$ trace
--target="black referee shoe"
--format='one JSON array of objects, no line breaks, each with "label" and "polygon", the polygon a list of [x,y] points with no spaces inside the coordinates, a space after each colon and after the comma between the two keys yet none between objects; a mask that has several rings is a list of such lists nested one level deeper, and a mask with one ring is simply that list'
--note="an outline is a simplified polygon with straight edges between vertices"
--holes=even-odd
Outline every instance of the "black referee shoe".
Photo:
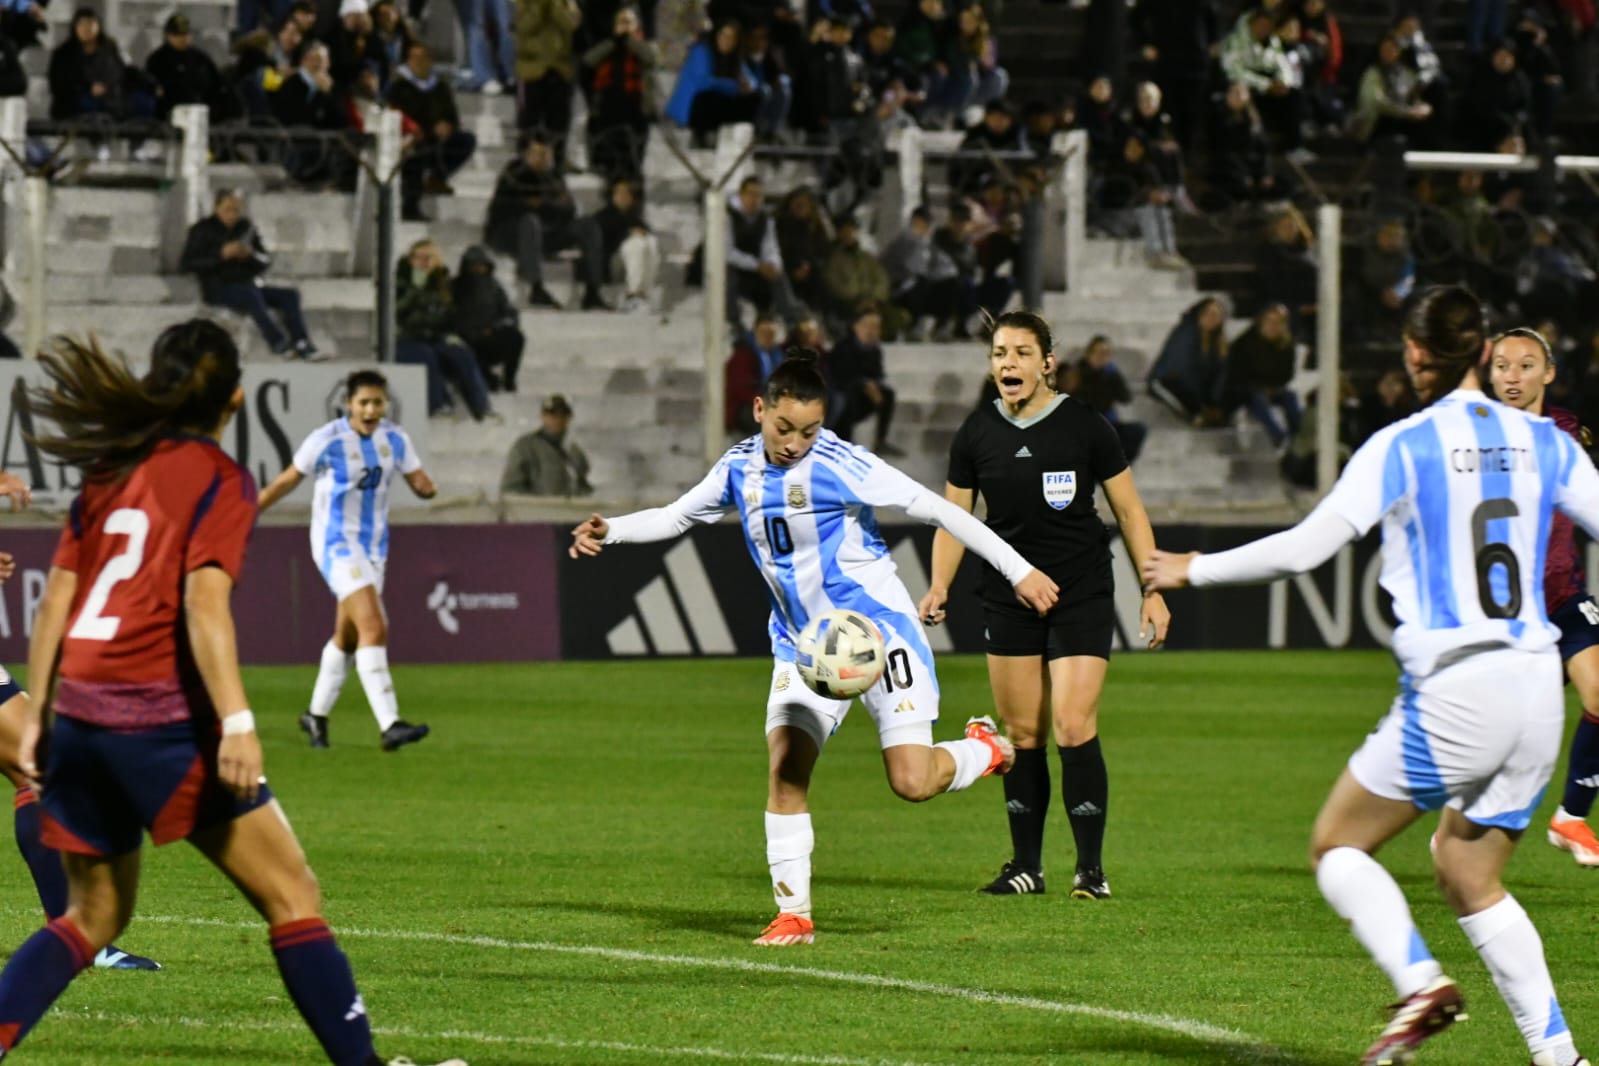
[{"label": "black referee shoe", "polygon": [[1029,869],[1012,862],[1007,862],[996,879],[977,891],[987,894],[996,895],[1025,894],[1041,894],[1045,892],[1045,882],[1041,871]]},{"label": "black referee shoe", "polygon": [[1076,871],[1070,899],[1107,899],[1111,897],[1108,881],[1102,869],[1095,867]]},{"label": "black referee shoe", "polygon": [[311,748],[325,749],[330,747],[327,717],[318,717],[308,711],[299,717],[299,726],[308,736]]}]

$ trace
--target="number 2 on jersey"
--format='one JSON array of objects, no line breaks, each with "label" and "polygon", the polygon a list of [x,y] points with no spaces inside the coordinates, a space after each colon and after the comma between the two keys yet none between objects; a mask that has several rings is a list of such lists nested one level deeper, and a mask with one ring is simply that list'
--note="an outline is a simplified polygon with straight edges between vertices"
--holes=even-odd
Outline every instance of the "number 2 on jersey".
[{"label": "number 2 on jersey", "polygon": [[150,524],[148,516],[142,509],[122,508],[112,512],[105,521],[104,533],[128,536],[124,550],[107,561],[97,577],[68,635],[72,639],[111,641],[115,636],[122,618],[102,614],[116,585],[135,576],[142,564]]}]

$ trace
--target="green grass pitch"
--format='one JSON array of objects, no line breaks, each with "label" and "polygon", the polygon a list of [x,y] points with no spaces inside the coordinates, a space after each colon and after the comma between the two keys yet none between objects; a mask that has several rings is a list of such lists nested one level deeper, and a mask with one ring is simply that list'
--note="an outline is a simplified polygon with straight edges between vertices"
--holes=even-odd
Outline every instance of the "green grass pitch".
[{"label": "green grass pitch", "polygon": [[[1070,901],[1071,841],[1057,793],[1045,853],[1050,895],[993,899],[973,893],[1009,854],[999,782],[913,806],[887,790],[870,721],[858,705],[823,757],[814,783],[816,945],[765,951],[748,944],[772,915],[762,828],[765,764],[761,717],[769,667],[756,661],[396,668],[403,713],[435,728],[423,745],[385,756],[354,680],[333,717],[332,751],[309,751],[295,727],[315,666],[248,670],[272,780],[323,884],[327,914],[352,960],[385,1054],[495,1064],[789,1063],[797,1066],[1228,1063],[1353,1064],[1384,1019],[1391,988],[1319,897],[1303,856],[1311,819],[1342,763],[1393,698],[1396,670],[1386,656],[1362,653],[1213,653],[1118,657],[1100,713],[1112,784],[1106,866],[1116,898],[1102,902]],[[162,974],[86,973],[14,1057],[19,1064],[315,1063],[323,1060],[278,983],[262,927],[234,890],[183,845],[147,851],[139,915],[121,943],[164,962]],[[1599,1048],[1599,881],[1546,844],[1537,821],[1507,879],[1540,927],[1578,1047]],[[1473,952],[1431,887],[1426,819],[1385,852],[1435,953],[1465,989],[1472,1018],[1425,1049],[1422,1060],[1461,1066],[1525,1063],[1526,1050]],[[991,705],[980,658],[942,658],[945,739]],[[24,867],[13,855],[0,863],[0,945],[15,946],[39,923]]]}]

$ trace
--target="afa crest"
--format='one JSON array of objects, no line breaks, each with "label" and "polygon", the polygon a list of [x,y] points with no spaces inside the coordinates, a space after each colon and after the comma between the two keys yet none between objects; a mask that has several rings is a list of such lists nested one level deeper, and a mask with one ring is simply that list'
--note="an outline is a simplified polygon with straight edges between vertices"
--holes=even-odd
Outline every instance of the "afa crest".
[{"label": "afa crest", "polygon": [[1063,510],[1071,504],[1075,497],[1077,489],[1077,481],[1075,471],[1051,471],[1042,473],[1043,494],[1046,501],[1053,509]]},{"label": "afa crest", "polygon": [[802,509],[807,506],[807,498],[804,486],[799,483],[792,483],[787,486],[787,505],[796,509]]}]

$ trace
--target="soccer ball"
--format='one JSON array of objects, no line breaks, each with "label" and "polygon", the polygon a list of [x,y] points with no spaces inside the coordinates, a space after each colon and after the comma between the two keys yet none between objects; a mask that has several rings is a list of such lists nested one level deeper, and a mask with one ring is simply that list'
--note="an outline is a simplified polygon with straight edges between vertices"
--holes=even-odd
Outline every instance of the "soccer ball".
[{"label": "soccer ball", "polygon": [[882,675],[886,658],[885,644],[879,628],[866,617],[854,611],[838,609],[815,616],[809,622],[797,641],[796,667],[805,684],[820,695],[837,699],[849,699],[868,691]]}]

